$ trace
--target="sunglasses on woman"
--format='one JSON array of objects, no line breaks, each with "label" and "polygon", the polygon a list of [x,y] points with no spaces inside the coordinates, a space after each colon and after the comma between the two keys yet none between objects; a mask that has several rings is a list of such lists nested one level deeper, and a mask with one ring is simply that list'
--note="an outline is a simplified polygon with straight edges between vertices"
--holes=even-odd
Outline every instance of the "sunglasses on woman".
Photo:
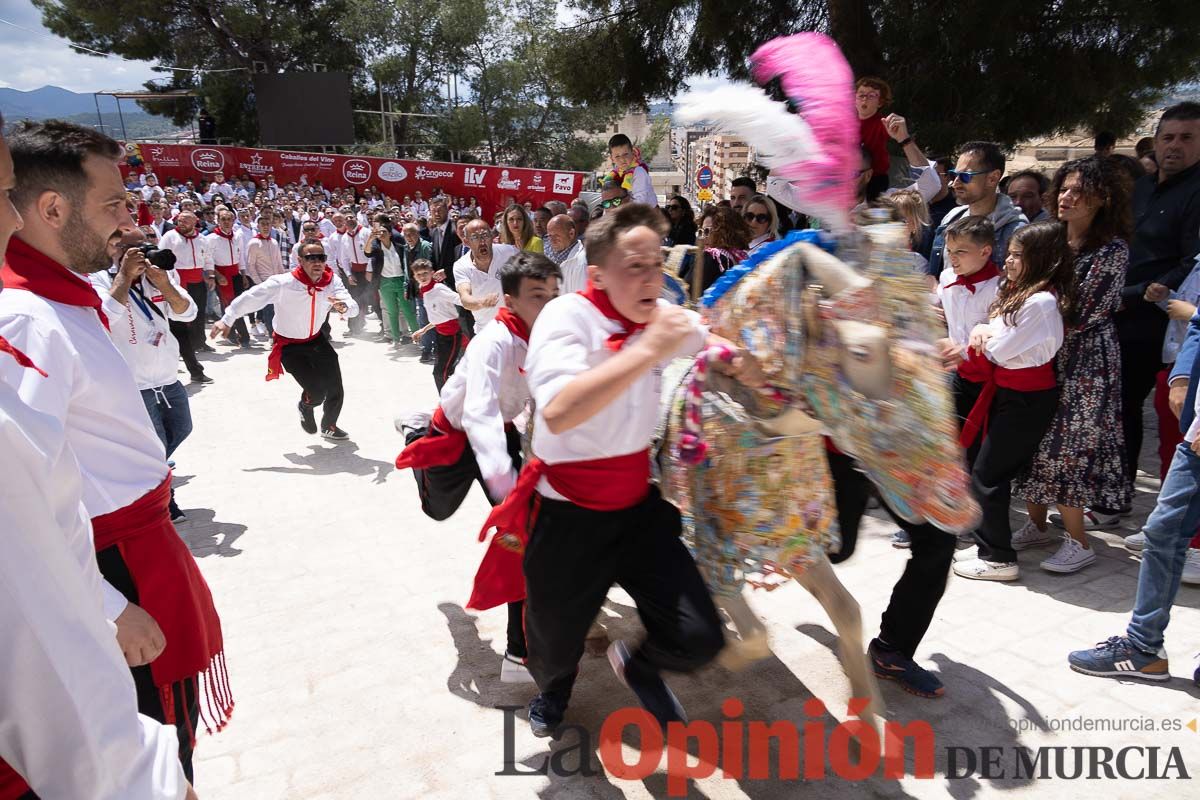
[{"label": "sunglasses on woman", "polygon": [[763,213],[759,213],[745,212],[743,216],[747,222],[756,222],[760,224],[765,224],[769,222],[770,218],[769,214]]}]

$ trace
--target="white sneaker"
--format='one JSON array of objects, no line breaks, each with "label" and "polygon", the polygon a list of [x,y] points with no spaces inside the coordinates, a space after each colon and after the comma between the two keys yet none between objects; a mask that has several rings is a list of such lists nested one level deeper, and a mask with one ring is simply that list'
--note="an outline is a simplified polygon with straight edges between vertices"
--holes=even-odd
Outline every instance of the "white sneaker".
[{"label": "white sneaker", "polygon": [[1139,552],[1145,548],[1146,542],[1146,536],[1143,530],[1137,533],[1129,536],[1124,539],[1124,545],[1128,550]]},{"label": "white sneaker", "polygon": [[[1120,514],[1109,515],[1100,513],[1089,508],[1084,508],[1084,528],[1088,531],[1106,531],[1121,527],[1121,518]],[[1065,529],[1061,516],[1055,512],[1050,515],[1050,520],[1054,526],[1060,529]]]},{"label": "white sneaker", "polygon": [[266,327],[264,323],[258,322],[255,326],[255,332],[261,337],[266,337],[269,335]]},{"label": "white sneaker", "polygon": [[956,551],[953,558],[954,562],[966,561],[976,559],[978,558],[978,546],[973,544],[972,546]]},{"label": "white sneaker", "polygon": [[1013,581],[1019,579],[1019,566],[1014,562],[1002,563],[986,561],[976,558],[971,560],[959,561],[953,565],[953,572],[961,577],[974,580],[999,581]]},{"label": "white sneaker", "polygon": [[432,422],[432,416],[429,412],[417,411],[398,416],[394,418],[394,426],[397,431],[402,434],[407,434],[408,430],[427,429]]},{"label": "white sneaker", "polygon": [[1023,526],[1012,535],[1012,549],[1021,550],[1046,544],[1056,541],[1059,537],[1046,530],[1039,529],[1032,520],[1026,520]]},{"label": "white sneaker", "polygon": [[1200,550],[1189,547],[1186,558],[1181,577],[1181,582],[1193,585],[1200,585]]},{"label": "white sneaker", "polygon": [[1094,551],[1089,548],[1085,548],[1070,536],[1064,536],[1060,548],[1051,556],[1041,562],[1040,566],[1045,570],[1057,573],[1073,573],[1091,564],[1096,558]]},{"label": "white sneaker", "polygon": [[503,658],[500,679],[501,683],[535,683],[525,664],[525,659],[514,656],[506,651]]}]

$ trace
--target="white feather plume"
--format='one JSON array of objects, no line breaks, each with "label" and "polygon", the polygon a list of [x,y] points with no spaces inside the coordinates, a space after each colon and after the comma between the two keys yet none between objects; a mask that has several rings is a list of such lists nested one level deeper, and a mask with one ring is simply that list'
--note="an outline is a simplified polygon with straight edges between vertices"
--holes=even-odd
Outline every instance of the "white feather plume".
[{"label": "white feather plume", "polygon": [[678,99],[673,117],[686,124],[708,122],[717,130],[742,136],[756,149],[756,160],[770,168],[779,168],[812,158],[820,151],[810,127],[801,116],[789,112],[785,104],[771,99],[756,85],[734,82],[709,90],[688,92]]}]

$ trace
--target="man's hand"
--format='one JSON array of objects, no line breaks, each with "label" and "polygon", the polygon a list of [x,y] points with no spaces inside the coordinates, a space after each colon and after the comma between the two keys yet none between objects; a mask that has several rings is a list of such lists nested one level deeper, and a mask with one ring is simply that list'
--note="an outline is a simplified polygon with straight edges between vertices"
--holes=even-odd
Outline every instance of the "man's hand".
[{"label": "man's hand", "polygon": [[966,360],[966,350],[962,346],[954,344],[949,338],[938,340],[943,369],[947,371],[955,371],[962,362]]},{"label": "man's hand", "polygon": [[888,134],[892,138],[897,142],[901,142],[909,137],[906,118],[894,113],[884,118],[883,123]]},{"label": "man's hand", "polygon": [[968,348],[982,355],[984,347],[989,340],[994,336],[994,333],[988,324],[978,324],[972,331],[969,339]]},{"label": "man's hand", "polygon": [[1171,320],[1188,322],[1195,315],[1197,307],[1182,300],[1174,299],[1168,301],[1167,308],[1167,314]]},{"label": "man's hand", "polygon": [[424,335],[427,330],[423,329],[422,330],[414,332],[411,335],[412,342],[415,344],[419,344],[421,339]]},{"label": "man's hand", "polygon": [[131,246],[123,255],[120,268],[121,273],[128,281],[130,285],[136,283],[150,265],[141,251]]},{"label": "man's hand", "polygon": [[216,283],[220,286],[226,286],[229,282],[227,278],[223,275],[219,273],[216,273],[215,278]]},{"label": "man's hand", "polygon": [[169,274],[165,271],[152,265],[148,265],[145,272],[145,276],[154,287],[163,290],[171,284]]},{"label": "man's hand", "polygon": [[371,272],[366,272],[365,275],[367,283],[372,283],[373,281],[373,273]]},{"label": "man's hand", "polygon": [[1195,439],[1194,439],[1190,446],[1193,453],[1200,456],[1200,435]]},{"label": "man's hand", "polygon": [[1168,401],[1171,412],[1179,419],[1187,396],[1189,385],[1189,380],[1183,379],[1169,386]]},{"label": "man's hand", "polygon": [[217,322],[213,323],[210,333],[209,338],[215,340],[220,336],[223,337],[228,337],[231,328],[218,320]]},{"label": "man's hand", "polygon": [[682,342],[695,329],[691,319],[682,307],[673,306],[655,306],[642,336],[637,343],[652,353],[658,361],[664,360],[676,352]]},{"label": "man's hand", "polygon": [[495,306],[499,303],[499,296],[495,293],[491,293],[477,300],[481,309]]},{"label": "man's hand", "polygon": [[129,666],[134,667],[148,664],[160,655],[165,648],[166,642],[165,637],[155,620],[141,607],[133,603],[128,603],[125,609],[115,621],[117,628],[116,638]]},{"label": "man's hand", "polygon": [[1147,302],[1156,303],[1168,299],[1170,291],[1168,287],[1162,284],[1156,283],[1151,283],[1147,288],[1144,294],[1144,298]]},{"label": "man's hand", "polygon": [[336,313],[343,314],[347,312],[348,308],[347,304],[339,299],[333,298],[331,301],[331,307]]},{"label": "man's hand", "polygon": [[445,281],[446,275],[444,269],[439,269],[434,272],[432,277],[434,281],[440,283]]},{"label": "man's hand", "polygon": [[212,289],[215,285],[215,281],[212,275],[207,275],[204,277],[204,281],[208,289]]}]

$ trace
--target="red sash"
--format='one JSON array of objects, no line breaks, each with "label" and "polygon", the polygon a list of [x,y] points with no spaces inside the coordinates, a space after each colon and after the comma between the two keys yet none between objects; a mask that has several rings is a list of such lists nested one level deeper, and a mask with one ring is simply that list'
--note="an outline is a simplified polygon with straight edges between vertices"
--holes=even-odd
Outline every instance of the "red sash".
[{"label": "red sash", "polygon": [[962,379],[975,383],[986,383],[992,374],[994,365],[983,355],[968,348],[965,360],[959,363],[956,371]]},{"label": "red sash", "polygon": [[162,654],[150,664],[152,677],[161,694],[167,723],[175,724],[172,684],[203,677],[204,687],[197,686],[201,719],[210,733],[225,727],[234,705],[226,673],[221,626],[209,589],[193,557],[170,521],[168,509],[171,477],[169,472],[161,484],[128,506],[92,519],[96,552],[117,546],[137,590],[138,604],[156,620],[168,643]]},{"label": "red sash", "polygon": [[[447,321],[435,324],[435,329],[439,334],[446,335],[455,335],[460,329],[459,320],[456,318]],[[432,291],[438,283],[437,281],[430,281],[430,283],[419,287],[422,297]]]},{"label": "red sash", "polygon": [[539,480],[545,476],[554,490],[578,506],[597,511],[620,511],[634,506],[646,498],[649,491],[650,467],[649,452],[645,450],[615,457],[550,465],[536,458],[524,466],[512,491],[504,501],[493,509],[479,534],[481,542],[494,526],[496,530],[475,578],[473,590],[467,608],[483,610],[525,598],[522,557],[534,519],[531,509]]},{"label": "red sash", "polygon": [[105,329],[109,328],[108,320],[102,310],[100,297],[88,281],[26,243],[14,235],[10,240],[3,264],[0,268],[0,280],[6,290],[25,290],[51,301],[73,306],[93,308]]},{"label": "red sash", "polygon": [[461,457],[468,442],[466,433],[454,427],[449,421],[439,405],[434,414],[426,435],[406,446],[394,463],[397,469],[413,468],[418,469],[455,464]]},{"label": "red sash", "polygon": [[227,307],[234,300],[234,277],[239,274],[239,268],[237,264],[225,265],[215,266],[215,271],[227,279],[224,285],[218,284],[216,287],[223,307]]},{"label": "red sash", "polygon": [[982,432],[986,432],[992,401],[998,387],[1025,392],[1039,391],[1054,388],[1057,384],[1053,361],[1035,367],[1016,369],[1010,369],[993,365],[988,361],[991,371],[977,400],[973,406],[963,426],[959,440],[962,447],[970,447]]},{"label": "red sash", "polygon": [[303,339],[293,339],[285,337],[276,332],[272,333],[272,347],[268,355],[268,367],[265,380],[269,381],[277,379],[285,372],[282,362],[282,349],[288,345],[309,342],[322,335],[320,330],[311,336]]}]

